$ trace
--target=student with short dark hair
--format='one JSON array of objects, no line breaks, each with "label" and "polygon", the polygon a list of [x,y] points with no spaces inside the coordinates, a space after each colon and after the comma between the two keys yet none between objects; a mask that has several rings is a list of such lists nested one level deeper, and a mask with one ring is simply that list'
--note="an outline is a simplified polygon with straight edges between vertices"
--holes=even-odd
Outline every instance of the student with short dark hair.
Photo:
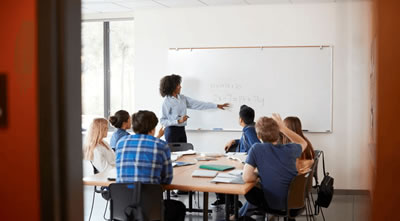
[{"label": "student with short dark hair", "polygon": [[[225,145],[225,151],[230,152],[248,152],[252,146],[252,145],[256,143],[261,143],[257,136],[255,128],[255,124],[254,120],[255,116],[255,110],[250,107],[246,105],[241,105],[239,113],[239,124],[243,127],[243,131],[242,135],[240,139],[232,140]],[[220,194],[216,193],[216,200],[210,205],[215,206],[225,204],[225,194]],[[231,201],[233,204],[233,196]]]},{"label": "student with short dark hair", "polygon": [[[258,136],[262,143],[256,144],[250,149],[243,172],[243,180],[246,182],[255,182],[259,176],[260,180],[261,188],[255,187],[248,192],[245,196],[247,201],[240,211],[240,216],[251,215],[247,213],[251,209],[260,207],[277,210],[284,210],[286,207],[286,201],[290,183],[297,174],[296,164],[296,160],[306,148],[307,142],[300,136],[286,127],[279,114],[273,114],[272,118],[266,117],[261,117],[256,124],[256,131]],[[280,132],[284,134],[292,143],[284,144],[279,144],[278,140]]]},{"label": "student with short dark hair", "polygon": [[[173,171],[171,161],[171,155],[170,150],[166,142],[156,137],[155,136],[156,125],[158,124],[158,120],[155,114],[150,111],[139,111],[132,115],[132,127],[135,134],[122,137],[117,144],[116,157],[116,165],[117,177],[116,181],[119,183],[125,183],[138,182],[154,184],[170,184],[173,177]],[[173,200],[164,200],[165,214],[165,220],[170,221],[184,221],[186,206],[181,202]]]},{"label": "student with short dark hair", "polygon": [[238,152],[248,152],[253,144],[256,143],[260,143],[256,133],[255,126],[254,117],[255,119],[255,110],[250,107],[246,105],[242,105],[240,108],[239,115],[239,123],[243,128],[242,132],[243,130],[242,136],[240,139],[232,140],[226,144],[225,149],[227,151],[232,148],[236,147],[235,151]]},{"label": "student with short dark hair", "polygon": [[186,143],[187,139],[185,129],[186,124],[189,117],[187,114],[187,109],[194,109],[198,110],[213,109],[218,108],[224,110],[224,108],[229,107],[229,103],[220,104],[216,104],[209,102],[204,102],[193,99],[182,94],[180,94],[181,90],[181,85],[182,79],[180,75],[171,74],[163,77],[160,82],[160,86],[159,90],[161,96],[165,98],[162,107],[162,116],[160,122],[165,128],[165,138],[168,143],[179,142]]},{"label": "student with short dark hair", "polygon": [[113,134],[110,141],[110,145],[115,152],[116,145],[120,138],[130,134],[125,130],[127,130],[131,128],[131,118],[128,112],[124,110],[118,110],[114,115],[109,117],[109,121],[113,127],[114,126],[117,129]]}]

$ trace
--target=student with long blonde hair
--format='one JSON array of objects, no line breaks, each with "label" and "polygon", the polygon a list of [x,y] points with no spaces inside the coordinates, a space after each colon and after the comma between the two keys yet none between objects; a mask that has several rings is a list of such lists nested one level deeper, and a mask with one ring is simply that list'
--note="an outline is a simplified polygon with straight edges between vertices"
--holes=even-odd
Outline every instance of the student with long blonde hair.
[{"label": "student with long blonde hair", "polygon": [[[303,174],[309,171],[311,168],[313,164],[315,155],[314,150],[310,141],[304,136],[300,119],[297,117],[291,116],[285,118],[284,121],[285,126],[299,135],[307,142],[307,145],[301,156],[296,160],[296,167],[298,171],[299,174]],[[286,136],[282,136],[282,143],[285,144],[291,142]]]},{"label": "student with long blonde hair", "polygon": [[86,137],[84,159],[91,161],[92,165],[100,172],[105,171],[111,169],[115,167],[115,155],[109,144],[103,140],[107,136],[108,128],[108,121],[103,118],[97,118],[93,120],[90,126],[88,133]]}]

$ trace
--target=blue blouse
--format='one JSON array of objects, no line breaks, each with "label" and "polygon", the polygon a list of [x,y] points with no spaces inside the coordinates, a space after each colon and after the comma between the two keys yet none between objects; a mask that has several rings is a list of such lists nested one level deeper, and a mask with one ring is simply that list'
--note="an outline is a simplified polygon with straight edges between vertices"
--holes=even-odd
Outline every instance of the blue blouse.
[{"label": "blue blouse", "polygon": [[115,152],[116,147],[118,142],[123,136],[130,135],[126,130],[118,128],[113,134],[110,141],[110,145]]},{"label": "blue blouse", "polygon": [[187,114],[187,108],[191,109],[202,110],[209,109],[213,109],[217,108],[217,104],[209,102],[202,102],[180,94],[181,95],[177,95],[177,98],[173,96],[166,96],[163,103],[162,110],[162,116],[160,122],[164,127],[173,126],[186,126],[186,122],[179,124],[178,121],[181,117]]}]

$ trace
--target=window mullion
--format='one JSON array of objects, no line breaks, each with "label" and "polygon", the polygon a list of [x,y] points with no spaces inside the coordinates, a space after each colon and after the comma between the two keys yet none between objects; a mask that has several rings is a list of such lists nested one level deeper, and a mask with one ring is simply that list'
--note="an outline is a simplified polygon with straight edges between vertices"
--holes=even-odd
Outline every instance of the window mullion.
[{"label": "window mullion", "polygon": [[110,46],[110,26],[109,22],[104,22],[104,50],[104,116],[107,120],[110,115],[111,104],[110,97]]}]

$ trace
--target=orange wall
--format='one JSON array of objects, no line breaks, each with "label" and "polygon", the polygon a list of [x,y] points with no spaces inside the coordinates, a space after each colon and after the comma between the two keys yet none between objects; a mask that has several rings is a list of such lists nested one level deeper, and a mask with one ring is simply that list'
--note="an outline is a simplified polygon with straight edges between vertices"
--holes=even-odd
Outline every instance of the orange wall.
[{"label": "orange wall", "polygon": [[39,167],[38,130],[37,65],[37,49],[36,28],[37,24],[36,15],[36,0],[0,0],[0,72],[6,72],[8,79],[8,128],[0,128],[0,172],[2,181],[0,183],[1,203],[0,208],[1,220],[39,220],[40,207],[39,203]]},{"label": "orange wall", "polygon": [[374,0],[377,7],[378,60],[377,83],[377,135],[376,158],[376,172],[372,208],[372,220],[399,220],[400,191],[399,187],[400,181],[400,116],[400,49],[400,0]]}]

